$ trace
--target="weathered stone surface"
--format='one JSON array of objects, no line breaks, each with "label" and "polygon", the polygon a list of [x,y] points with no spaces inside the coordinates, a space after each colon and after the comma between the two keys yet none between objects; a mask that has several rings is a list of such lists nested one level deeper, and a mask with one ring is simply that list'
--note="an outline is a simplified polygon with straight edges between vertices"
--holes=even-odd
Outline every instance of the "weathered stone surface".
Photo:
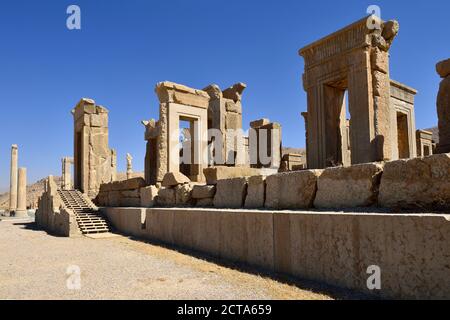
[{"label": "weathered stone surface", "polygon": [[255,176],[260,174],[260,170],[255,168],[241,167],[232,167],[218,166],[216,167],[204,168],[203,172],[206,178],[206,182],[211,185],[216,184],[218,180],[234,178],[239,177],[244,177]]},{"label": "weathered stone surface", "polygon": [[175,189],[171,188],[160,188],[158,192],[157,201],[158,204],[164,206],[174,206],[176,203],[176,198]]},{"label": "weathered stone surface", "polygon": [[101,106],[96,106],[94,100],[88,99],[82,99],[72,111],[74,119],[74,166],[75,188],[87,194],[91,199],[95,198],[99,191],[101,184],[108,183],[115,180],[116,174],[116,162],[114,150],[109,148],[108,119],[108,110]]},{"label": "weathered stone surface", "polygon": [[140,196],[140,190],[138,189],[134,190],[126,190],[121,192],[122,197],[127,198],[139,198]]},{"label": "weathered stone surface", "polygon": [[[136,231],[144,232],[143,237],[187,248],[232,261],[238,261],[261,267],[269,271],[282,272],[295,277],[323,282],[329,284],[387,298],[408,299],[448,299],[450,295],[449,278],[450,224],[447,214],[410,214],[406,215],[315,212],[288,211],[282,212],[263,211],[178,208],[155,208],[143,210],[146,214],[145,220],[146,228],[142,231],[142,215],[135,213],[137,209],[124,209],[106,208],[106,214],[118,230],[127,234]],[[373,261],[380,261],[382,290],[371,290],[367,288],[367,267],[377,263]],[[126,212],[133,213],[134,217],[128,216]],[[127,224],[131,219],[134,224]],[[125,216],[129,219],[120,219]]]},{"label": "weathered stone surface", "polygon": [[229,99],[230,99],[236,102],[241,100],[243,91],[244,91],[247,86],[245,83],[237,83],[232,86],[224,90],[223,91],[222,93],[224,98]]},{"label": "weathered stone surface", "polygon": [[213,198],[216,192],[216,187],[213,185],[194,185],[193,188],[192,194],[192,198],[196,199]]},{"label": "weathered stone surface", "polygon": [[140,207],[140,198],[131,198],[121,197],[119,201],[121,207]]},{"label": "weathered stone surface", "polygon": [[228,112],[226,115],[226,129],[231,129],[235,130],[243,128],[242,127],[242,115],[232,112]]},{"label": "weathered stone surface", "polygon": [[183,185],[178,185],[175,187],[175,191],[176,205],[188,205],[191,203],[192,195],[191,197],[192,191],[192,186],[189,184],[181,184]]},{"label": "weathered stone surface", "polygon": [[395,20],[392,20],[385,22],[383,25],[382,35],[384,39],[389,40],[393,39],[398,33],[399,31],[399,23]]},{"label": "weathered stone surface", "polygon": [[263,119],[260,119],[250,122],[250,127],[253,128],[258,128],[262,126],[266,125],[270,123],[270,120],[266,118],[261,118]]},{"label": "weathered stone surface", "polygon": [[343,208],[371,206],[376,204],[380,180],[383,166],[378,163],[370,163],[344,167],[326,168],[318,178],[318,188],[314,202],[314,206],[318,208]]},{"label": "weathered stone surface", "polygon": [[166,173],[163,179],[162,184],[163,187],[170,187],[175,186],[177,185],[191,182],[190,179],[180,172],[169,172],[167,173]]},{"label": "weathered stone surface", "polygon": [[226,100],[225,103],[225,107],[227,112],[231,112],[241,114],[242,112],[242,106],[240,102],[235,102],[231,100]]},{"label": "weathered stone surface", "polygon": [[444,78],[450,75],[450,57],[449,59],[443,60],[436,64],[436,70],[439,75],[443,78]]},{"label": "weathered stone surface", "polygon": [[266,194],[265,207],[267,208],[280,209],[292,209],[311,208],[316,194],[317,186],[317,180],[323,170],[307,170],[303,171],[300,171],[276,174],[266,177]]},{"label": "weathered stone surface", "polygon": [[244,207],[247,208],[263,208],[265,200],[265,182],[266,176],[253,176],[248,178],[248,183],[247,194]]},{"label": "weathered stone surface", "polygon": [[171,82],[165,81],[157,84],[155,90],[161,103],[166,103],[173,102],[181,104],[193,106],[201,108],[207,108],[209,101],[209,95],[204,91],[195,89],[179,84]]},{"label": "weathered stone surface", "polygon": [[441,81],[437,98],[437,109],[438,119],[439,137],[439,141],[436,152],[439,153],[445,153],[450,152],[450,76]]},{"label": "weathered stone surface", "polygon": [[108,115],[107,113],[104,113],[100,114],[91,114],[90,117],[90,125],[93,127],[108,127]]},{"label": "weathered stone surface", "polygon": [[101,191],[107,191],[111,190],[115,191],[136,190],[137,190],[145,186],[146,186],[145,180],[141,177],[137,177],[135,178],[129,179],[121,181],[118,181],[107,184],[102,184],[101,187]]},{"label": "weathered stone surface", "polygon": [[[368,20],[366,17],[304,47],[298,52],[305,60],[303,79],[303,87],[307,94],[307,122],[306,126],[307,136],[307,160],[308,168],[315,169],[320,169],[341,164],[348,165],[350,161],[350,155],[345,148],[346,142],[346,134],[336,134],[346,130],[346,117],[342,107],[344,92],[343,88],[348,89],[348,101],[353,102],[349,105],[352,110],[351,125],[351,163],[356,164],[393,159],[394,142],[392,137],[391,124],[391,107],[389,103],[389,82],[387,78],[382,84],[380,76],[375,80],[380,82],[375,84],[375,95],[372,83],[372,73],[376,71],[384,74],[388,73],[388,50],[398,30],[398,23],[394,21],[384,23],[382,31],[366,29]],[[334,81],[339,79],[338,83],[324,86],[325,81]]]},{"label": "weathered stone surface", "polygon": [[383,51],[378,48],[374,48],[371,53],[371,64],[373,69],[383,73],[386,74],[389,72],[389,56],[387,52]]},{"label": "weathered stone surface", "polygon": [[150,186],[141,188],[140,191],[140,201],[141,207],[145,207],[149,208],[154,206],[156,201],[155,201],[158,194],[158,189],[156,186],[152,185]]},{"label": "weathered stone surface", "polygon": [[198,207],[213,207],[214,205],[214,198],[203,198],[201,199],[197,199],[195,205]]},{"label": "weathered stone surface", "polygon": [[380,206],[386,207],[442,209],[446,209],[450,208],[450,154],[439,154],[428,157],[393,161],[385,164],[381,180],[380,190],[378,200]]},{"label": "weathered stone surface", "polygon": [[247,191],[247,184],[248,178],[235,178],[222,180],[217,181],[217,190],[214,199],[214,206],[220,208],[239,208],[243,207]]}]

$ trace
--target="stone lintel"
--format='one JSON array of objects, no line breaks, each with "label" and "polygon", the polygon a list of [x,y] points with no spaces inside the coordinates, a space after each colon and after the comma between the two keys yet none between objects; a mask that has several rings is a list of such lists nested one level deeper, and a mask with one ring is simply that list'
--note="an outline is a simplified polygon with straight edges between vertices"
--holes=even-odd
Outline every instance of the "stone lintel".
[{"label": "stone lintel", "polygon": [[169,103],[173,102],[175,103],[197,107],[206,109],[208,108],[210,97],[208,93],[202,90],[192,88],[179,84],[171,82],[165,81],[157,84],[155,90],[158,96],[160,103]]},{"label": "stone lintel", "polygon": [[[363,18],[329,35],[318,40],[300,49],[297,53],[305,59],[305,67],[310,66],[316,63],[319,63],[335,55],[344,53],[345,52],[356,48],[370,46],[371,42],[368,36],[373,30],[367,28],[367,22],[368,16]],[[380,20],[380,24],[384,22]]]}]

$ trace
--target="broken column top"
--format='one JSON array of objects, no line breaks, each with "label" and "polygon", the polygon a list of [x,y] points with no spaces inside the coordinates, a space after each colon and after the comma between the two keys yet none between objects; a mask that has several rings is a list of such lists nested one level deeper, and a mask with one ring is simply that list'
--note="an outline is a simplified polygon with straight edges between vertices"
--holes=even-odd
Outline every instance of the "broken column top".
[{"label": "broken column top", "polygon": [[266,125],[270,123],[270,120],[266,118],[261,118],[263,119],[260,119],[250,122],[250,127],[253,128],[258,128],[262,126]]},{"label": "broken column top", "polygon": [[247,86],[245,83],[239,82],[226,89],[222,91],[218,85],[216,84],[212,84],[204,88],[203,91],[207,92],[211,98],[212,99],[218,99],[223,98],[227,99],[232,100],[235,102],[241,101],[243,92]]},{"label": "broken column top", "polygon": [[436,64],[436,70],[439,75],[443,78],[445,78],[450,75],[450,57],[449,59],[443,60]]},{"label": "broken column top", "polygon": [[14,144],[10,147],[13,149],[18,149],[18,145],[16,144]]},{"label": "broken column top", "polygon": [[155,91],[158,96],[160,103],[175,103],[197,107],[202,108],[207,108],[209,101],[209,97],[208,93],[202,90],[191,88],[184,85],[178,84],[173,82],[165,81],[157,84],[155,90]]},{"label": "broken column top", "polygon": [[[87,98],[82,98],[77,104],[74,109],[71,110],[72,115],[79,115],[83,113],[90,114],[96,114],[106,113],[110,112],[104,107],[100,105],[96,105],[95,101],[93,99]],[[78,119],[78,116],[75,117]]]},{"label": "broken column top", "polygon": [[224,90],[222,92],[224,98],[233,100],[235,102],[241,101],[243,91],[246,89],[247,85],[244,83],[239,82]]}]

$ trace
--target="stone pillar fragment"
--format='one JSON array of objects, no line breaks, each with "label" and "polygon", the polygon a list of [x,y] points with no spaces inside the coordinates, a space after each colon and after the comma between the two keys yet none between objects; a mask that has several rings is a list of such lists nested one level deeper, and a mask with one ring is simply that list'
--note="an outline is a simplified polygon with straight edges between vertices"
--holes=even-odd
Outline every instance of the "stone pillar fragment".
[{"label": "stone pillar fragment", "polygon": [[63,159],[62,157],[62,177],[61,188],[64,190],[72,190],[73,188],[71,173],[71,166],[73,163],[73,158],[68,157],[64,157]]},{"label": "stone pillar fragment", "polygon": [[127,179],[131,179],[133,176],[132,162],[133,158],[132,158],[131,154],[127,153],[126,156],[127,165],[127,169],[126,173],[127,175]]},{"label": "stone pillar fragment", "polygon": [[26,217],[28,216],[27,211],[27,193],[26,189],[27,183],[27,176],[26,178],[27,173],[26,168],[19,168],[18,171],[18,179],[17,200],[17,208],[15,212],[15,216],[18,217]]},{"label": "stone pillar fragment", "polygon": [[[251,130],[254,130],[254,134],[250,135],[249,147],[251,156],[251,167],[256,168],[267,168],[278,169],[281,164],[281,150],[282,146],[281,139],[281,125],[275,122],[271,123],[268,119],[262,118],[264,119],[257,120],[250,123]],[[254,160],[256,155],[256,161]]]},{"label": "stone pillar fragment", "polygon": [[436,66],[436,70],[437,72],[443,80],[441,81],[437,98],[438,127],[439,129],[439,142],[437,146],[436,153],[446,153],[450,152],[450,59],[447,59],[438,63]]},{"label": "stone pillar fragment", "polygon": [[11,148],[11,154],[10,175],[10,196],[9,209],[10,213],[12,213],[16,210],[17,206],[17,199],[18,167],[18,147],[15,143]]}]

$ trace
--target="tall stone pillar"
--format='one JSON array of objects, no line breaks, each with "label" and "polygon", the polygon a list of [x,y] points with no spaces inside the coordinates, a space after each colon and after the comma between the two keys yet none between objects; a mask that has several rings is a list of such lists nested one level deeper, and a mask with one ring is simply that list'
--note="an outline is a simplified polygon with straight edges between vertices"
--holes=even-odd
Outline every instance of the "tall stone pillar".
[{"label": "tall stone pillar", "polygon": [[15,216],[18,217],[26,217],[28,216],[27,211],[27,197],[26,193],[27,193],[26,189],[27,183],[27,172],[26,168],[19,168],[18,171],[18,179],[17,200],[17,208],[15,212]]},{"label": "tall stone pillar", "polygon": [[71,173],[71,166],[73,163],[73,158],[67,157],[63,158],[62,159],[62,186],[61,186],[63,190],[72,190],[73,188]]},{"label": "tall stone pillar", "polygon": [[17,208],[17,194],[18,164],[18,146],[14,144],[11,148],[11,155],[10,176],[10,202],[9,209],[10,213],[14,213]]},{"label": "tall stone pillar", "polygon": [[436,153],[450,153],[450,59],[447,59],[438,63],[436,66],[436,70],[437,72],[443,80],[441,81],[437,98],[438,127],[439,129],[439,143],[436,150]]},{"label": "tall stone pillar", "polygon": [[133,178],[133,174],[132,163],[133,158],[132,158],[131,154],[127,153],[126,155],[127,165],[127,172],[126,170],[127,179],[129,179]]},{"label": "tall stone pillar", "polygon": [[100,184],[112,182],[115,177],[116,166],[115,152],[109,148],[108,110],[104,107],[96,104],[92,99],[83,98],[72,111],[74,119],[74,188],[86,194],[92,199],[99,193]]}]

